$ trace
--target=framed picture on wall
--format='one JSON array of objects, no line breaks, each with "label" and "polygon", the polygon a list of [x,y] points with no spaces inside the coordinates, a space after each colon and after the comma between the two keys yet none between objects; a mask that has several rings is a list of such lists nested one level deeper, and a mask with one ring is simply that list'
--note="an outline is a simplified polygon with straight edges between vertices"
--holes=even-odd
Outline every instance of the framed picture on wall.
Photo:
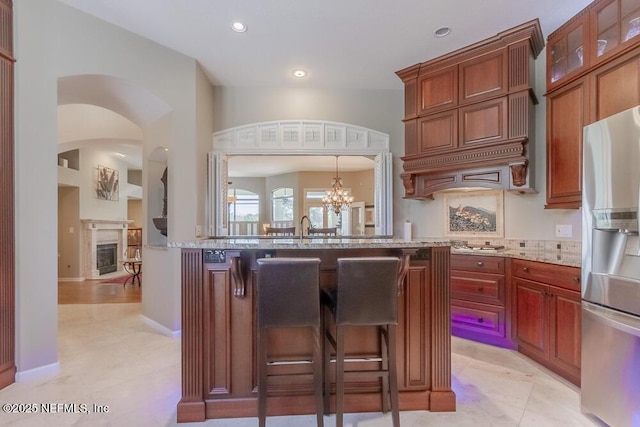
[{"label": "framed picture on wall", "polygon": [[449,237],[504,237],[503,208],[503,192],[498,190],[484,191],[469,192],[453,192],[444,194],[445,224],[444,236]]},{"label": "framed picture on wall", "polygon": [[118,170],[112,169],[98,164],[97,173],[97,188],[96,190],[97,198],[102,200],[117,201],[119,200],[119,174]]}]

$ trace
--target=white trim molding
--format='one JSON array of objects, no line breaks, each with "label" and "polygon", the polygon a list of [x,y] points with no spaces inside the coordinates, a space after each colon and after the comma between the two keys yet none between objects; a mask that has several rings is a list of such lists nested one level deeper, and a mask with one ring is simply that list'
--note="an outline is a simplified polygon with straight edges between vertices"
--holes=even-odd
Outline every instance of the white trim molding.
[{"label": "white trim molding", "polygon": [[21,371],[16,372],[15,378],[16,382],[25,382],[34,379],[49,375],[54,375],[59,373],[61,368],[59,362],[54,363],[27,370]]},{"label": "white trim molding", "polygon": [[389,135],[377,131],[349,124],[336,122],[305,120],[300,121],[287,120],[283,121],[262,122],[236,127],[214,133],[212,151],[231,154],[308,154],[312,153],[326,155],[346,154],[351,155],[376,155],[380,152],[389,152]]},{"label": "white trim molding", "polygon": [[140,314],[140,317],[143,323],[144,323],[163,335],[175,339],[181,338],[181,330],[172,330],[142,314]]}]

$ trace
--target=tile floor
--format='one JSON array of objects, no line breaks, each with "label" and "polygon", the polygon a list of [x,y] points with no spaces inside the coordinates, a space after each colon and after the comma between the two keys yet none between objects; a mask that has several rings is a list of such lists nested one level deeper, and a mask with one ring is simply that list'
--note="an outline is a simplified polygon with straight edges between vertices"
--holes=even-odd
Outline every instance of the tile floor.
[{"label": "tile floor", "polygon": [[[0,403],[43,404],[68,403],[85,404],[90,414],[74,413],[0,414],[0,426],[176,426],[176,405],[180,397],[180,340],[168,338],[156,332],[140,320],[140,303],[123,304],[59,305],[59,358],[62,372],[55,375],[14,384],[0,391]],[[454,338],[452,360],[454,389],[459,400],[456,413],[435,413],[420,411],[400,413],[402,427],[439,426],[589,426],[598,425],[579,413],[579,390],[517,353]],[[345,415],[345,427],[390,427],[390,416],[369,413]],[[315,427],[315,416],[291,417],[268,417],[268,427]],[[236,427],[257,427],[257,419],[211,420],[204,423],[186,423],[179,426]],[[94,404],[108,409],[108,413],[94,413]],[[329,415],[325,420],[326,427],[335,426],[335,419]]]}]

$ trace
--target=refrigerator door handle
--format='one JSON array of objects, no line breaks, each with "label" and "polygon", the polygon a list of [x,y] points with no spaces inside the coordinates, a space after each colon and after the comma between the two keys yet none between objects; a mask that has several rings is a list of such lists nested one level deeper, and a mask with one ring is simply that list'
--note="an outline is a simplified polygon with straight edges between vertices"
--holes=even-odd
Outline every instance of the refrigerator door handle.
[{"label": "refrigerator door handle", "polygon": [[625,333],[640,337],[640,319],[636,319],[628,315],[617,313],[607,309],[602,308],[596,305],[583,301],[582,305],[584,310],[598,317],[600,321],[613,328],[621,331]]}]

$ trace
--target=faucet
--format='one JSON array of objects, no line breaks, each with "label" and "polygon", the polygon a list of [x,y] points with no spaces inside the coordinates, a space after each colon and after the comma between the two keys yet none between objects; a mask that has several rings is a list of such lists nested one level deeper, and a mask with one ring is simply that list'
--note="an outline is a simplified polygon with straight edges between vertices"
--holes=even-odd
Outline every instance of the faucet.
[{"label": "faucet", "polygon": [[300,221],[299,228],[300,226],[300,239],[302,239],[304,235],[303,223],[305,218],[306,218],[308,223],[307,233],[307,235],[309,231],[308,231],[311,226],[311,222],[308,216],[307,215],[303,215]]}]

